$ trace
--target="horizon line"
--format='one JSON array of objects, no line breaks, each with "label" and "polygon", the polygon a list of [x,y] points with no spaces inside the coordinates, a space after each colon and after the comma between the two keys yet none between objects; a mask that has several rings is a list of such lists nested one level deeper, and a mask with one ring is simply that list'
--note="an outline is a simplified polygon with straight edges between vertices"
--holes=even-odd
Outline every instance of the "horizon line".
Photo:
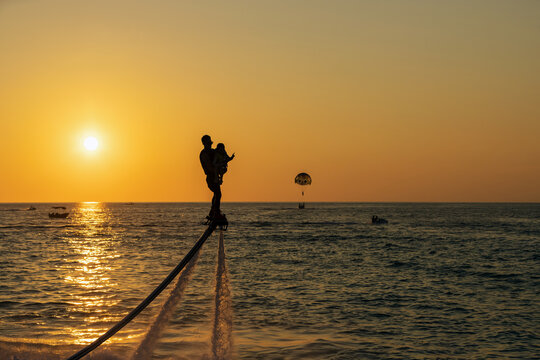
[{"label": "horizon line", "polygon": [[[392,203],[403,204],[411,203],[418,204],[497,204],[540,204],[540,201],[222,201],[222,204],[247,203],[245,204],[266,203],[297,203],[302,202],[315,204],[320,203],[366,204],[380,204],[384,203],[388,204]],[[0,202],[0,205],[5,204],[62,204],[93,203],[126,204],[132,203],[135,204],[173,204],[177,203],[194,204],[203,204],[210,203],[210,201],[32,201],[19,201],[15,202]]]}]

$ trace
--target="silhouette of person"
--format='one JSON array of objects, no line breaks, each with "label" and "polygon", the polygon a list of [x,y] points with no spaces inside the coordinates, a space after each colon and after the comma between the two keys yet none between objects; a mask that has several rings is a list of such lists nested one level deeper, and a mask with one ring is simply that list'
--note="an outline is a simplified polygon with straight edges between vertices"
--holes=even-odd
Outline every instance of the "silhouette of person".
[{"label": "silhouette of person", "polygon": [[209,135],[204,135],[201,140],[204,147],[200,154],[200,160],[203,170],[206,175],[206,180],[208,187],[213,193],[211,209],[207,218],[212,219],[222,217],[220,209],[221,191],[218,172],[216,166],[214,165],[215,151],[216,150],[211,148],[213,143]]},{"label": "silhouette of person", "polygon": [[222,184],[222,180],[223,176],[227,171],[228,167],[228,162],[235,158],[235,154],[229,156],[226,151],[223,143],[218,143],[214,151],[214,155],[213,164],[216,169],[219,184]]}]

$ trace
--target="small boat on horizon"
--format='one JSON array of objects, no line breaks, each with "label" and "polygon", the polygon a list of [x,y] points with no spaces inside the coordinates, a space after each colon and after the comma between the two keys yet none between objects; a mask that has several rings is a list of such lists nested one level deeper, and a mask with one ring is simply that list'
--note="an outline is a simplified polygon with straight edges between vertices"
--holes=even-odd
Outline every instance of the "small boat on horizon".
[{"label": "small boat on horizon", "polygon": [[[52,212],[49,212],[48,216],[50,217],[48,218],[67,218],[67,217],[69,214],[69,212],[61,212],[56,211]],[[64,206],[53,206],[52,209],[59,210],[61,209],[66,210],[66,207]]]},{"label": "small boat on horizon", "polygon": [[66,217],[70,214],[68,213],[49,213],[49,218],[68,218]]},{"label": "small boat on horizon", "polygon": [[387,220],[383,218],[379,218],[377,215],[373,215],[371,221],[372,224],[388,224],[388,222]]}]

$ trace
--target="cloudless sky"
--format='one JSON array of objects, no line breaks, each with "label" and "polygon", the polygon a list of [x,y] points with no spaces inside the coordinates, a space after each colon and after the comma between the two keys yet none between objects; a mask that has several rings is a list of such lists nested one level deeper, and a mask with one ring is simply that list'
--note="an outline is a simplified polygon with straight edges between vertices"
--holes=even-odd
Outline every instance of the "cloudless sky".
[{"label": "cloudless sky", "polygon": [[[224,201],[297,201],[301,190],[292,182],[297,172],[310,172],[314,184],[306,191],[308,201],[540,201],[540,1],[529,0],[291,1],[142,1],[0,0],[0,202],[75,201],[208,201],[210,197],[198,159],[202,135],[207,133],[237,155],[224,178]],[[100,147],[93,153],[82,146],[87,136],[96,136]]]}]

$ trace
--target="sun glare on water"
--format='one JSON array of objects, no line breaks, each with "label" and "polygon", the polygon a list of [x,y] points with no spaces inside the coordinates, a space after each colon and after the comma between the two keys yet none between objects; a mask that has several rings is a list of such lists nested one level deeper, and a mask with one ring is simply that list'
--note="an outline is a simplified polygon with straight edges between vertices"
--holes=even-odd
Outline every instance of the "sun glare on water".
[{"label": "sun glare on water", "polygon": [[98,147],[99,144],[97,139],[94,137],[87,137],[84,141],[84,146],[87,150],[91,151],[95,151]]}]

